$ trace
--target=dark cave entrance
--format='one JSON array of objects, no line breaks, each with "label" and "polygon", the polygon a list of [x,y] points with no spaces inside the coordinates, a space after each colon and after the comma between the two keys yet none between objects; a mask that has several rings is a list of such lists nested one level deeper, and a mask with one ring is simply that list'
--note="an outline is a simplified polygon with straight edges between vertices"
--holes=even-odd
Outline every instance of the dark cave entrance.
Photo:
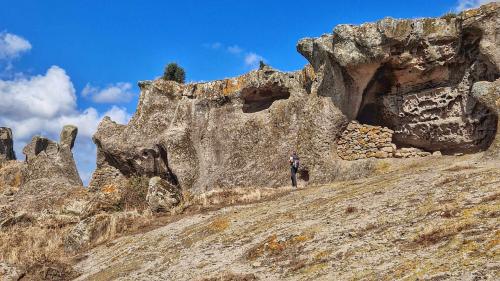
[{"label": "dark cave entrance", "polygon": [[[451,65],[439,67],[428,73],[412,73],[412,69],[405,69],[388,63],[381,66],[376,72],[365,89],[356,119],[363,124],[388,127],[394,131],[392,142],[400,147],[415,147],[429,152],[440,151],[444,154],[465,153],[473,153],[485,150],[490,146],[496,135],[498,116],[492,111],[482,104],[469,93],[459,92],[458,87],[459,83],[471,86],[475,81],[494,80],[490,73],[476,74],[464,82],[463,78],[467,67]],[[439,79],[444,73],[451,73],[448,79]],[[396,78],[405,81],[400,84]]]},{"label": "dark cave entrance", "polygon": [[243,100],[243,105],[242,109],[244,113],[253,113],[261,111],[269,108],[275,100],[287,99],[290,97],[290,93],[288,89],[280,86],[269,86],[267,87],[258,88],[256,87],[252,87],[243,89],[241,93],[241,97]]}]

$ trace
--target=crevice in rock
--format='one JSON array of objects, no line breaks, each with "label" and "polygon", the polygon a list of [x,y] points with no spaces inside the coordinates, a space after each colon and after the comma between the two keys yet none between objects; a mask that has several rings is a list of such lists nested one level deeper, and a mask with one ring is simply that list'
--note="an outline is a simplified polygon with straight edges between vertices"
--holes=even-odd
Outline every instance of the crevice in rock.
[{"label": "crevice in rock", "polygon": [[273,86],[259,87],[252,87],[246,88],[241,91],[241,97],[243,101],[243,105],[242,109],[244,113],[253,113],[261,111],[267,109],[271,106],[273,102],[282,99],[287,99],[290,97],[290,93],[288,89],[284,87],[277,85],[271,85]]}]

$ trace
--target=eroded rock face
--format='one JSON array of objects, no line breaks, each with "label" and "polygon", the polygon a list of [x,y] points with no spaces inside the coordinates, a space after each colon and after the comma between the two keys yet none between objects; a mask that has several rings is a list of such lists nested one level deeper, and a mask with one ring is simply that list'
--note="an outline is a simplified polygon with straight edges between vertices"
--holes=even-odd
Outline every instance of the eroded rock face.
[{"label": "eroded rock face", "polygon": [[[160,177],[172,184],[196,191],[201,191],[218,187],[278,186],[287,184],[289,171],[286,159],[292,149],[298,150],[309,182],[320,183],[351,176],[337,156],[336,142],[349,121],[357,119],[362,123],[386,127],[393,131],[393,142],[406,150],[400,151],[401,155],[440,151],[446,154],[475,152],[487,149],[494,140],[499,114],[470,93],[475,84],[482,81],[495,81],[499,76],[500,57],[498,53],[499,4],[492,3],[477,10],[466,11],[457,16],[434,19],[402,20],[387,19],[358,26],[339,25],[332,34],[301,40],[297,48],[309,61],[312,66],[296,72],[284,73],[265,67],[236,78],[184,85],[159,80],[140,82],[141,95],[136,113],[128,125],[120,125],[107,118],[102,121],[94,138],[98,151],[97,167],[90,185],[92,190],[98,190],[109,184],[121,182],[132,176]],[[348,169],[362,164],[356,161]]]},{"label": "eroded rock face", "polygon": [[312,92],[322,96],[330,97],[349,119],[357,119],[363,123],[386,126],[394,130],[394,141],[401,145],[414,146],[431,151],[440,150],[446,153],[463,152],[473,152],[486,149],[494,139],[498,117],[496,113],[472,96],[471,89],[477,81],[493,81],[499,77],[500,53],[497,37],[500,29],[499,4],[493,3],[476,10],[466,11],[455,17],[433,19],[399,20],[388,18],[375,23],[369,23],[358,26],[338,25],[333,33],[314,39],[308,38],[300,41],[297,48],[310,62],[317,74],[317,78],[312,85]]},{"label": "eroded rock face", "polygon": [[335,160],[335,137],[346,124],[346,119],[328,98],[310,95],[307,89],[313,79],[311,69],[290,73],[279,72],[267,67],[236,78],[204,83],[182,85],[172,82],[160,81],[146,81],[139,84],[142,90],[137,111],[128,125],[119,125],[106,118],[102,121],[94,138],[98,151],[97,169],[93,176],[90,187],[98,190],[111,181],[119,181],[134,175],[158,176],[175,185],[179,184],[183,188],[201,191],[217,187],[278,186],[288,183],[289,176],[288,155],[292,149],[297,149],[303,163],[308,167],[311,181],[320,182],[335,179],[336,173],[324,173],[324,168],[336,172],[338,164]]},{"label": "eroded rock face", "polygon": [[156,212],[164,212],[168,211],[179,204],[182,200],[182,196],[180,191],[178,187],[173,185],[159,177],[154,177],[150,179],[148,189],[146,200],[151,211]]},{"label": "eroded rock face", "polygon": [[10,128],[0,127],[0,166],[5,162],[10,160],[14,160],[16,159],[15,154],[13,148],[13,139],[12,132]]},{"label": "eroded rock face", "polygon": [[81,186],[83,185],[78,172],[76,166],[71,149],[74,143],[76,136],[76,127],[70,126],[65,126],[62,131],[61,136],[61,144],[40,136],[34,136],[32,141],[22,150],[26,157],[26,171],[25,184],[27,190],[31,187],[36,189],[57,188],[68,186]]}]

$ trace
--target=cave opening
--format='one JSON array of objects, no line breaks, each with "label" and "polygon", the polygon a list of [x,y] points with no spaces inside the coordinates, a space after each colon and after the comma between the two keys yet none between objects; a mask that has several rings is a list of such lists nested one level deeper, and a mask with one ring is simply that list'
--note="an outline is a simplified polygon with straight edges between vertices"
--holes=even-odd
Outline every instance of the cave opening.
[{"label": "cave opening", "polygon": [[474,77],[467,78],[466,69],[453,69],[453,65],[438,67],[426,73],[418,73],[413,69],[387,63],[381,66],[373,76],[364,91],[356,119],[363,124],[387,127],[394,131],[392,141],[398,148],[407,147],[415,147],[429,152],[440,151],[444,154],[467,153],[473,153],[485,150],[490,146],[496,135],[498,116],[475,98],[466,90],[459,90],[465,87],[470,88],[475,81],[489,80],[487,73],[480,75],[474,72]]},{"label": "cave opening", "polygon": [[288,89],[284,87],[278,86],[270,86],[268,87],[252,87],[243,89],[241,93],[241,97],[243,101],[243,105],[242,109],[244,113],[253,113],[257,112],[262,111],[269,108],[275,101],[283,99],[287,99],[290,97],[290,93]]}]

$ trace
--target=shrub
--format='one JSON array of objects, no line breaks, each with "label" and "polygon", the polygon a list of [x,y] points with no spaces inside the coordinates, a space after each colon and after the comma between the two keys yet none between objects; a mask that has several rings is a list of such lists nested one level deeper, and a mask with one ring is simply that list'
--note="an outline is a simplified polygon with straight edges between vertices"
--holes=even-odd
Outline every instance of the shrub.
[{"label": "shrub", "polygon": [[169,63],[165,68],[164,70],[163,79],[169,81],[174,81],[180,83],[184,83],[185,79],[185,73],[184,69],[175,63]]}]

